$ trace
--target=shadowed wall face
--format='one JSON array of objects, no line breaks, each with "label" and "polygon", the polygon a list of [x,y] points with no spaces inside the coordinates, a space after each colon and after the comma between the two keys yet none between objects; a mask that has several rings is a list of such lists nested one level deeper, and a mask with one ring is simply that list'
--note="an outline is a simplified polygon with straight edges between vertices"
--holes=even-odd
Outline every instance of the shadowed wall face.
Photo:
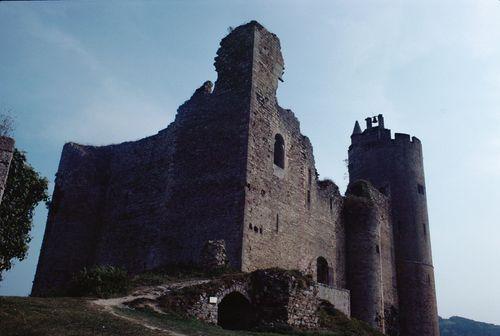
[{"label": "shadowed wall face", "polygon": [[402,335],[439,335],[434,281],[425,190],[425,183],[421,142],[415,137],[411,139],[409,135],[396,133],[394,139],[391,138],[391,131],[381,126],[368,128],[362,133],[356,133],[351,136],[352,143],[349,149],[349,171],[350,181],[361,179],[368,180],[379,190],[390,198],[396,261],[398,295],[400,311],[400,331]]},{"label": "shadowed wall face", "polygon": [[[328,264],[328,284],[343,288],[345,284],[345,240],[341,216],[342,198],[334,182],[317,180],[311,143],[300,132],[299,122],[290,110],[285,110],[277,105],[276,92],[284,67],[278,38],[256,22],[252,21],[235,29],[222,40],[215,61],[218,77],[213,90],[211,82],[206,82],[179,108],[174,122],[156,135],[137,141],[101,147],[87,146],[70,143],[64,147],[56,180],[53,204],[50,211],[33,290],[34,295],[46,294],[52,288],[64,286],[74,273],[87,266],[102,264],[122,266],[133,274],[171,263],[193,263],[199,260],[201,249],[207,240],[224,240],[229,261],[233,267],[245,270],[277,266],[305,271],[316,275],[316,260],[322,256]],[[280,149],[278,165],[274,164],[274,148]]]},{"label": "shadowed wall face", "polygon": [[102,147],[84,146],[71,143],[65,145],[57,175],[53,204],[50,211],[33,289],[33,295],[45,295],[52,289],[64,288],[74,273],[85,267],[100,264],[122,266],[133,274],[172,263],[197,263],[206,240],[224,240],[229,261],[234,268],[241,266],[241,235],[243,215],[248,124],[253,36],[251,29],[239,27],[223,40],[216,59],[216,70],[220,73],[213,93],[211,82],[206,82],[179,108],[175,121],[156,135],[137,141]]},{"label": "shadowed wall face", "polygon": [[376,189],[367,181],[359,180],[349,184],[344,205],[344,216],[347,235],[347,287],[351,292],[351,308],[352,316],[364,321],[381,331],[390,335],[398,335],[399,326],[392,313],[398,309],[398,302],[397,298],[392,227],[390,220],[390,209],[388,199]]},{"label": "shadowed wall face", "polygon": [[12,157],[14,149],[14,140],[10,138],[1,136],[0,139],[0,203],[1,203],[4,191],[5,185],[7,180],[10,164]]},{"label": "shadowed wall face", "polygon": [[[254,20],[235,29],[222,40],[215,61],[218,77],[212,92],[212,82],[205,81],[179,109],[174,122],[157,134],[137,141],[99,147],[69,143],[64,145],[32,294],[40,296],[65,288],[74,273],[96,264],[121,266],[133,274],[174,263],[198,263],[206,241],[224,241],[228,261],[232,267],[246,271],[274,267],[299,270],[322,282],[325,289],[351,287],[353,300],[353,314],[381,330],[396,336],[401,320],[401,335],[436,335],[437,322],[420,141],[401,134],[391,139],[389,130],[383,129],[383,118],[379,115],[377,128],[369,118],[370,129],[364,132],[356,125],[349,151],[350,180],[367,179],[380,193],[367,184],[368,195],[351,189],[346,200],[341,196],[337,186],[331,180],[318,180],[312,146],[308,138],[301,134],[299,122],[291,110],[281,108],[277,103],[276,91],[284,69],[279,39]],[[368,199],[366,206],[356,207],[352,201],[355,197]],[[348,301],[349,292],[343,291],[342,300]],[[308,299],[297,298],[298,307]]]}]

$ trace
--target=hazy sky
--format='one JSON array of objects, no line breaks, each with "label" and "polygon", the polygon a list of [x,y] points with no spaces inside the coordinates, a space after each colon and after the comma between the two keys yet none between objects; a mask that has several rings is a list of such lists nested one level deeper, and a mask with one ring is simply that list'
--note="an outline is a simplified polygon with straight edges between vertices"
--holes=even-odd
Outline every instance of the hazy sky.
[{"label": "hazy sky", "polygon": [[[227,29],[255,19],[280,37],[286,68],[278,94],[280,105],[293,110],[301,122],[302,132],[312,140],[318,170],[321,176],[331,178],[345,191],[347,177],[344,162],[354,122],[379,113],[384,113],[387,128],[418,136],[423,144],[439,312],[441,316],[457,315],[500,324],[500,111],[500,1],[387,1],[206,1],[92,2],[60,2],[0,3],[0,105],[13,110],[17,120],[16,140],[18,148],[25,150],[32,165],[51,181],[51,188],[63,144],[69,140],[93,145],[137,139],[155,133],[173,120],[177,108],[206,80],[216,80],[213,61],[220,39],[227,34]],[[42,206],[37,209],[28,259],[17,263],[0,284],[0,295],[27,295],[30,291],[45,225],[46,209]]]}]

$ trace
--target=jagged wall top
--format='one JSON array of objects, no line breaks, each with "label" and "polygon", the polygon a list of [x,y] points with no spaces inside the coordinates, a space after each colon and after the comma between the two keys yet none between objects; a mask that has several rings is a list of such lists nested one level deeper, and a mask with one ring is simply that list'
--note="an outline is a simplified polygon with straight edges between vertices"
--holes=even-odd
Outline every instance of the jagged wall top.
[{"label": "jagged wall top", "polygon": [[[215,86],[214,93],[219,94],[230,90],[234,92],[236,90],[250,90],[255,71],[265,72],[273,85],[272,86],[277,90],[277,82],[281,78],[284,68],[284,64],[280,49],[280,42],[276,35],[271,33],[255,20],[232,29],[228,35],[222,39],[214,63],[218,76]],[[261,43],[264,39],[267,43]]]}]

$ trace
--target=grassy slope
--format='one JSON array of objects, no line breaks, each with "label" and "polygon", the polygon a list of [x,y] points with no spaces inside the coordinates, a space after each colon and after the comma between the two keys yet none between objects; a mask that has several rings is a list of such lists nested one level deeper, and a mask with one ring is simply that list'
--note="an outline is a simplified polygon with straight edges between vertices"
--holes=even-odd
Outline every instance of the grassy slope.
[{"label": "grassy slope", "polygon": [[495,325],[486,323],[479,322],[472,320],[454,316],[448,319],[444,319],[440,318],[439,322],[440,328],[440,332],[441,336],[500,336],[500,326]]},{"label": "grassy slope", "polygon": [[133,335],[156,336],[162,334],[117,317],[98,309],[83,299],[69,298],[34,298],[0,297],[0,336],[18,335],[29,336],[41,335],[62,336],[85,336],[89,335],[124,336]]},{"label": "grassy slope", "polygon": [[[7,336],[19,335],[28,336],[42,335],[59,336],[73,336],[102,335],[117,336],[140,335],[148,336],[165,335],[166,333],[149,329],[138,324],[112,315],[91,304],[84,299],[70,298],[34,298],[0,297],[0,336]],[[165,315],[143,310],[142,311],[123,309],[116,312],[124,316],[145,322],[156,327],[191,336],[227,336],[231,335],[244,336],[276,336],[280,334],[239,331],[229,331],[194,320],[188,320],[172,315]],[[330,336],[381,335],[373,332],[366,331],[366,327],[360,327],[359,322],[341,319],[337,322],[336,332],[309,333],[291,332],[285,334],[290,335],[302,335],[306,336],[319,335]]]}]

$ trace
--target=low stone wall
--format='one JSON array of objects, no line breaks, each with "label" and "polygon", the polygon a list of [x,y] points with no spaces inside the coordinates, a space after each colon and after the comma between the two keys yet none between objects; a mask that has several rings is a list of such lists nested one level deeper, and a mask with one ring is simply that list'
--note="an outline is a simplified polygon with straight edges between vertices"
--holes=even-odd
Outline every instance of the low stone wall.
[{"label": "low stone wall", "polygon": [[[247,299],[252,308],[251,317],[255,322],[254,326],[269,328],[288,326],[296,327],[302,329],[317,329],[319,325],[318,309],[321,301],[318,295],[318,286],[309,278],[297,271],[288,271],[277,269],[266,269],[244,274],[227,275],[212,281],[170,292],[159,300],[160,306],[169,311],[174,311],[213,324],[218,324],[219,306],[226,296],[232,293],[237,292]],[[342,302],[337,297],[334,302]]]},{"label": "low stone wall", "polygon": [[12,158],[14,147],[14,139],[7,137],[0,137],[0,203],[1,203],[8,175],[10,165]]},{"label": "low stone wall", "polygon": [[323,285],[324,284],[318,284],[318,292],[317,296],[321,299],[325,300],[329,302],[338,310],[342,312],[350,318],[350,291],[346,289],[340,289]]}]

